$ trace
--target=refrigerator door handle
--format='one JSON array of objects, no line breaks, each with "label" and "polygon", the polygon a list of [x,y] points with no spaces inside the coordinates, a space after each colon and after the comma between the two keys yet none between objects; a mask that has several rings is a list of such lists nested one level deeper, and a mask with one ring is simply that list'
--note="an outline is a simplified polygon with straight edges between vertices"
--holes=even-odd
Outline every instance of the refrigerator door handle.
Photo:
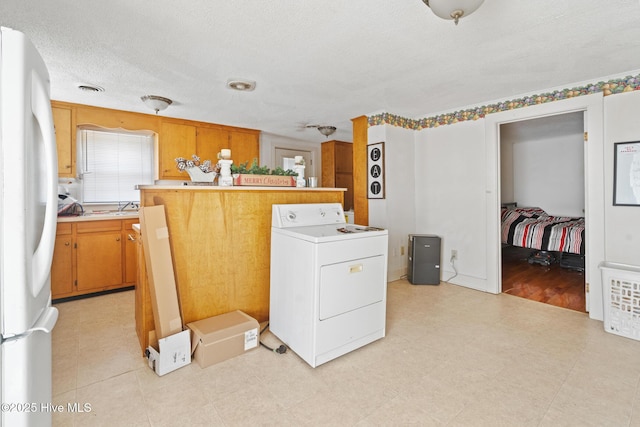
[{"label": "refrigerator door handle", "polygon": [[48,92],[45,84],[38,73],[32,72],[32,84],[31,99],[32,111],[42,132],[45,158],[44,172],[47,176],[47,189],[45,213],[43,232],[32,260],[32,283],[34,295],[39,294],[40,290],[46,285],[50,273],[55,239],[57,214],[57,152],[51,107]]},{"label": "refrigerator door handle", "polygon": [[24,332],[20,334],[14,335],[7,337],[0,336],[0,344],[4,344],[4,343],[18,340],[26,337],[33,333],[38,331],[46,333],[51,333],[57,321],[59,313],[56,307],[49,306],[42,315],[41,315],[33,326],[33,327]]}]

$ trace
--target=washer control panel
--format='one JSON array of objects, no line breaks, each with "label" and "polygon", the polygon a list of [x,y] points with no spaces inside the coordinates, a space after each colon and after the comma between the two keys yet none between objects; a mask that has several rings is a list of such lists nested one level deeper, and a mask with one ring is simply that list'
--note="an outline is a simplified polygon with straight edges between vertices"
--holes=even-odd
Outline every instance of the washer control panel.
[{"label": "washer control panel", "polygon": [[321,204],[276,204],[272,205],[272,227],[281,228],[332,224],[345,224],[346,220],[343,208],[340,203],[323,203]]}]

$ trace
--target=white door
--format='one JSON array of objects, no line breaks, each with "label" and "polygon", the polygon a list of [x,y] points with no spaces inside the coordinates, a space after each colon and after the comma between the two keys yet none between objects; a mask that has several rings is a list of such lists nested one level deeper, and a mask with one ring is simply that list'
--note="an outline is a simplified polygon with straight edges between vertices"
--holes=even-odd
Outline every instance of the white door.
[{"label": "white door", "polygon": [[289,169],[293,169],[294,161],[295,156],[302,156],[305,163],[305,177],[317,177],[315,169],[315,163],[313,160],[313,153],[310,151],[286,148],[281,148],[275,147],[275,165],[281,167],[286,170]]}]

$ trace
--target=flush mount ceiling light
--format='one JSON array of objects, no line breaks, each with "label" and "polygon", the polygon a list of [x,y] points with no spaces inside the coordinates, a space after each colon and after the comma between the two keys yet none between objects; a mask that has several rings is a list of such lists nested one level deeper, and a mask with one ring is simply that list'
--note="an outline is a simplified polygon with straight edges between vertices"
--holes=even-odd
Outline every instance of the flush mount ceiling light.
[{"label": "flush mount ceiling light", "polygon": [[96,85],[86,84],[78,84],[76,87],[82,91],[89,92],[104,92],[104,88],[101,87]]},{"label": "flush mount ceiling light", "polygon": [[227,81],[227,87],[234,90],[243,91],[253,91],[256,86],[256,82],[247,80],[237,79],[231,79]]},{"label": "flush mount ceiling light", "polygon": [[159,111],[165,110],[168,106],[172,104],[172,100],[164,97],[152,95],[141,96],[141,100],[150,108],[156,112],[157,115]]},{"label": "flush mount ceiling light", "polygon": [[336,127],[332,126],[318,126],[317,128],[319,132],[323,135],[327,137],[334,133],[336,131]]},{"label": "flush mount ceiling light", "polygon": [[317,125],[306,125],[306,128],[315,128],[323,135],[327,137],[334,133],[336,131],[336,127],[335,126]]},{"label": "flush mount ceiling light", "polygon": [[481,6],[484,0],[422,0],[432,11],[435,15],[443,19],[450,20],[454,20],[455,24],[457,25],[460,18],[471,14]]}]

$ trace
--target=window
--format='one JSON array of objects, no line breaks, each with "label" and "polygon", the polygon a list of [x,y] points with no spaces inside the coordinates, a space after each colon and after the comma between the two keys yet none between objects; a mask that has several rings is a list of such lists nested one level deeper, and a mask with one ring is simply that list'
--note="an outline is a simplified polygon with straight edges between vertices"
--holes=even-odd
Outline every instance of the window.
[{"label": "window", "polygon": [[154,137],[153,132],[129,132],[121,130],[109,130],[84,128],[79,131],[79,174],[81,181],[82,203],[116,203],[124,201],[139,202],[139,193],[136,189],[136,185],[154,184],[154,163],[153,159]]}]

